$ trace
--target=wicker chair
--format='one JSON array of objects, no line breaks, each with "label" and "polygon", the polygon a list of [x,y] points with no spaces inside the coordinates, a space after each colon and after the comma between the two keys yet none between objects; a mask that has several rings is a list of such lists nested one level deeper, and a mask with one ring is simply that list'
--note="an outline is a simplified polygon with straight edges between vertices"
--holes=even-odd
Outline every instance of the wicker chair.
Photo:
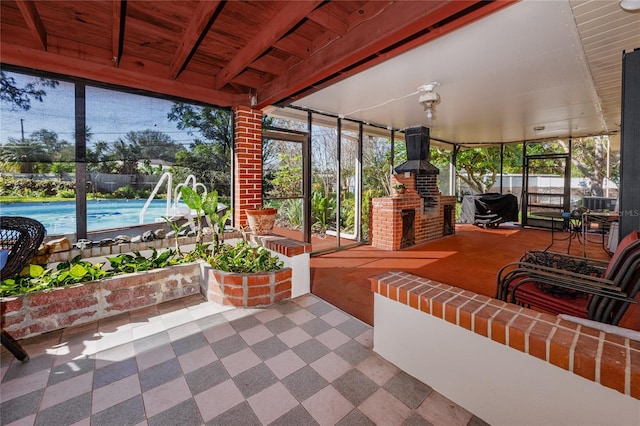
[{"label": "wicker chair", "polygon": [[[44,238],[46,232],[44,226],[36,220],[24,217],[0,216],[0,250],[4,251],[3,256],[6,256],[6,261],[0,268],[0,281],[11,278],[17,274],[23,269],[27,262],[37,251]],[[1,335],[1,344],[9,350],[16,358],[22,362],[28,362],[29,356],[22,348],[9,334],[2,330]]]},{"label": "wicker chair", "polygon": [[499,271],[497,279],[496,298],[525,306],[532,307],[556,314],[565,314],[609,324],[617,325],[631,304],[637,303],[635,298],[640,290],[640,232],[633,231],[621,241],[610,262],[604,263],[561,254],[536,251],[526,253],[520,261],[506,265]]}]

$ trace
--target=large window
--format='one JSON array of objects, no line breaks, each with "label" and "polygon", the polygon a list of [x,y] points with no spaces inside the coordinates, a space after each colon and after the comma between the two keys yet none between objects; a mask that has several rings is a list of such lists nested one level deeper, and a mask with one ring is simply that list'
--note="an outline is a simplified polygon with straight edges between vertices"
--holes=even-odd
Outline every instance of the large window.
[{"label": "large window", "polygon": [[[2,181],[0,187],[2,202],[2,214],[29,216],[41,221],[49,234],[72,234],[76,232],[76,195],[82,198],[84,191],[76,191],[77,172],[83,174],[79,181],[86,181],[86,231],[96,231],[158,221],[162,215],[179,213],[175,202],[177,185],[199,183],[199,190],[218,190],[224,202],[229,203],[232,136],[231,112],[224,109],[63,81],[56,77],[43,77],[2,70],[2,149],[1,153]],[[76,153],[82,151],[83,143],[86,150],[86,167],[77,168]],[[84,122],[84,137],[76,141],[76,127]],[[153,192],[155,196],[145,214],[141,214],[143,206]],[[76,104],[85,106],[76,111]]]}]

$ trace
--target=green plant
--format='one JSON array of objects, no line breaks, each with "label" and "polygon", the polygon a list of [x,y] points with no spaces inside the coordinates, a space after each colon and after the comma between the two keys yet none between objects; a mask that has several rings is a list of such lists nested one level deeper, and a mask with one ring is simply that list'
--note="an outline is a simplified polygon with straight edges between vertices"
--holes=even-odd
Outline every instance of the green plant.
[{"label": "green plant", "polygon": [[214,244],[214,251],[218,251],[221,245],[224,241],[224,231],[226,222],[231,216],[233,210],[229,208],[221,215],[218,214],[218,207],[219,199],[217,190],[213,190],[209,195],[208,193],[203,204],[203,210],[213,228]]},{"label": "green plant", "polygon": [[182,256],[181,247],[180,249],[179,239],[180,233],[188,224],[184,224],[180,225],[175,221],[171,220],[165,216],[162,216],[162,219],[171,227],[174,232],[175,243],[175,247],[176,251],[179,256]]},{"label": "green plant", "polygon": [[397,184],[392,187],[395,189],[406,189],[406,186],[404,184],[400,183],[401,184]]},{"label": "green plant", "polygon": [[108,259],[111,266],[110,270],[103,269],[104,263],[92,263],[87,260],[83,260],[79,255],[68,261],[59,263],[55,268],[47,268],[41,265],[30,265],[15,277],[3,280],[0,284],[0,296],[7,296],[28,293],[49,288],[62,287],[79,283],[87,282],[122,274],[152,270],[180,264],[207,257],[208,252],[200,247],[201,251],[195,250],[184,256],[180,255],[175,250],[167,249],[159,252],[154,249],[148,258],[138,252],[131,254],[122,254]]},{"label": "green plant", "polygon": [[224,227],[226,222],[232,213],[232,209],[228,209],[222,216],[218,216],[218,192],[215,190],[205,195],[200,195],[193,189],[187,186],[181,186],[181,192],[182,198],[189,208],[196,211],[196,223],[197,231],[196,244],[202,244],[202,213],[206,215],[214,228],[214,251],[217,251],[224,236]]},{"label": "green plant", "polygon": [[318,226],[322,228],[326,228],[330,219],[334,217],[336,205],[335,198],[323,196],[323,192],[320,190],[313,191],[311,201],[312,225]]},{"label": "green plant", "polygon": [[177,252],[171,249],[167,249],[159,252],[154,248],[150,257],[146,257],[138,252],[131,254],[121,254],[115,257],[108,258],[112,269],[112,274],[117,274],[138,272],[165,267],[178,264],[183,263],[182,257],[178,256]]},{"label": "green plant", "polygon": [[111,275],[111,273],[102,269],[103,263],[92,264],[90,261],[82,260],[79,255],[68,261],[59,263],[55,268],[47,268],[41,265],[32,264],[27,267],[17,276],[9,279],[5,279],[0,285],[0,295],[5,296],[28,293],[49,288],[62,287],[78,283],[91,281]]},{"label": "green plant", "polygon": [[302,200],[298,199],[289,199],[282,203],[279,212],[282,212],[282,216],[286,219],[287,223],[286,227],[294,229],[300,228],[302,224]]},{"label": "green plant", "polygon": [[57,195],[62,198],[74,198],[75,196],[75,191],[73,190],[61,189],[63,190],[58,190],[58,191]]},{"label": "green plant", "polygon": [[259,246],[257,247],[252,246],[246,241],[242,240],[234,246],[224,244],[206,261],[214,268],[226,272],[243,273],[272,272],[283,268],[284,263],[267,249]]},{"label": "green plant", "polygon": [[341,216],[340,214],[341,222],[341,230],[344,232],[353,232],[355,228],[355,197],[351,195],[341,201]]}]

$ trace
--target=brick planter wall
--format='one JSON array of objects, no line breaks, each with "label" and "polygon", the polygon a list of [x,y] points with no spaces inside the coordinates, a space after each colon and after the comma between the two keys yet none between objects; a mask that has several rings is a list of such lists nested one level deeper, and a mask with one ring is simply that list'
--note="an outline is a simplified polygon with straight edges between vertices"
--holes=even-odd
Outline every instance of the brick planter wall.
[{"label": "brick planter wall", "polygon": [[97,320],[125,312],[194,294],[200,291],[201,276],[200,265],[195,263],[131,274],[127,274],[92,282],[66,287],[7,297],[0,299],[0,311],[2,315],[2,328],[15,338],[24,338],[67,327]]},{"label": "brick planter wall", "polygon": [[[236,306],[264,306],[297,295],[306,294],[310,292],[309,257],[311,245],[275,235],[252,237],[252,241],[280,254],[288,267],[267,276],[252,277],[248,274],[226,274],[230,277],[219,278],[223,288],[230,289],[224,294],[219,292],[217,297],[207,289],[212,269],[204,262],[176,266],[133,274],[127,274],[98,281],[22,295],[0,298],[1,327],[15,338],[20,339],[71,326],[98,320],[110,316],[198,293],[216,302]],[[83,251],[73,250],[62,253],[55,253],[59,262]],[[111,249],[124,250],[119,246],[112,246]],[[244,286],[245,282],[247,290],[245,301]],[[101,247],[89,250],[100,250],[105,249]]]},{"label": "brick planter wall", "polygon": [[238,307],[253,307],[269,305],[291,297],[292,291],[292,268],[285,268],[275,272],[265,273],[230,273],[206,267],[201,292],[205,294],[208,300],[225,305],[230,305]]}]

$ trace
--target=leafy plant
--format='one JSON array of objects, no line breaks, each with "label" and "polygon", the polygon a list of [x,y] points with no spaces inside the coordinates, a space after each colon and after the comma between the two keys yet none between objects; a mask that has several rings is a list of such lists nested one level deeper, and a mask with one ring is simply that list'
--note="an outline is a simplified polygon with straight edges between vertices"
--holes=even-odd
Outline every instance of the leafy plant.
[{"label": "leafy plant", "polygon": [[183,263],[181,257],[177,257],[177,252],[171,249],[167,249],[159,252],[153,248],[152,254],[148,258],[138,252],[131,254],[122,254],[108,259],[114,274],[129,273],[138,272],[165,267],[178,264]]},{"label": "leafy plant", "polygon": [[323,228],[326,228],[330,219],[334,217],[335,213],[336,203],[334,197],[325,197],[321,190],[313,191],[311,201],[312,221],[312,225],[317,225]]},{"label": "leafy plant", "polygon": [[84,260],[79,255],[68,261],[59,263],[55,268],[45,268],[44,266],[32,264],[27,267],[17,276],[9,279],[5,279],[0,285],[0,294],[3,296],[28,293],[49,288],[62,287],[78,283],[96,280],[111,275],[111,273],[102,269],[103,263],[92,264],[91,262]]},{"label": "leafy plant", "polygon": [[218,213],[218,194],[217,190],[213,190],[209,195],[208,193],[203,204],[203,209],[209,220],[213,228],[214,242],[214,250],[218,251],[221,245],[224,241],[224,230],[226,222],[231,216],[233,210],[230,207],[221,217]]},{"label": "leafy plant", "polygon": [[263,247],[256,247],[252,246],[246,241],[242,240],[234,246],[225,244],[221,245],[220,249],[216,252],[208,259],[208,263],[215,269],[227,272],[242,273],[269,272],[276,271],[283,268],[284,263],[279,258]]},{"label": "leafy plant", "polygon": [[295,229],[300,228],[302,224],[302,200],[296,199],[291,200],[286,200],[281,206],[279,210],[284,218],[286,218],[287,226],[288,228]]},{"label": "leafy plant", "polygon": [[161,216],[164,221],[171,227],[174,232],[175,243],[175,247],[176,251],[179,256],[182,256],[182,253],[180,247],[179,241],[180,233],[188,224],[184,224],[180,225],[175,221],[170,220],[169,218],[165,216]]},{"label": "leafy plant", "polygon": [[218,192],[215,190],[205,195],[200,195],[193,189],[187,186],[181,186],[181,192],[182,198],[189,208],[196,211],[196,221],[197,231],[196,244],[202,244],[202,221],[201,217],[203,213],[207,216],[214,229],[214,251],[217,251],[224,237],[224,227],[226,222],[232,213],[232,209],[228,209],[221,218],[218,214]]},{"label": "leafy plant", "polygon": [[58,194],[57,195],[62,198],[74,198],[75,196],[75,191],[73,190],[68,190],[64,189],[62,190],[58,190]]},{"label": "leafy plant", "polygon": [[353,232],[355,228],[355,197],[351,196],[341,201],[341,230],[344,232]]}]

